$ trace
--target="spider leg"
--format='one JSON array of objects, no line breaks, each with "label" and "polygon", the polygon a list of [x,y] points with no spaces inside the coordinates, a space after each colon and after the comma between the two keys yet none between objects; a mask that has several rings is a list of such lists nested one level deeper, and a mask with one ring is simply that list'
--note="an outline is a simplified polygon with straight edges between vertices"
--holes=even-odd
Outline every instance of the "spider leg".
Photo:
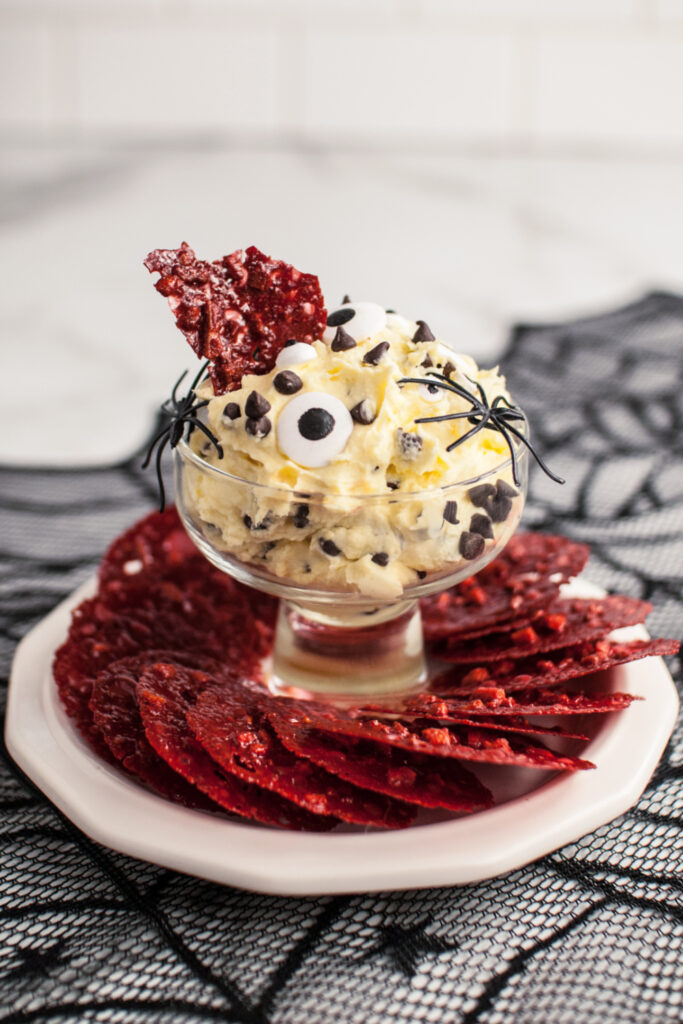
[{"label": "spider leg", "polygon": [[160,440],[166,435],[170,434],[171,425],[167,425],[156,435],[150,443],[145,459],[141,467],[142,469],[146,469],[149,464],[151,458],[155,447]]},{"label": "spider leg", "polygon": [[498,408],[502,404],[506,405],[506,409],[500,411],[503,412],[511,411],[518,412],[522,413],[517,407],[512,404],[502,395],[495,396],[496,397],[491,405],[491,408]]},{"label": "spider leg", "polygon": [[498,406],[502,402],[508,409],[512,409],[517,410],[518,408],[507,399],[504,395],[500,394],[493,400],[492,407]]},{"label": "spider leg", "polygon": [[517,407],[508,405],[506,408],[500,408],[497,404],[498,399],[496,399],[491,409],[495,409],[496,417],[505,422],[509,420],[525,420],[526,418],[523,412]]},{"label": "spider leg", "polygon": [[449,390],[461,397],[475,404],[479,404],[479,399],[474,394],[458,383],[443,377],[443,376],[432,371],[428,371],[427,376],[438,378],[432,382],[437,384],[440,379],[446,382]]},{"label": "spider leg", "polygon": [[168,441],[168,437],[162,441],[157,450],[156,463],[156,472],[160,497],[160,504],[159,511],[163,512],[165,508],[166,500],[165,490],[161,468],[161,461],[162,455]]},{"label": "spider leg", "polygon": [[480,396],[482,403],[486,408],[490,408],[490,404],[487,397],[486,393],[483,387],[479,382],[474,382]]},{"label": "spider leg", "polygon": [[510,454],[512,467],[512,473],[514,482],[518,487],[520,484],[516,453],[514,449],[514,445],[508,433],[508,429],[506,425],[500,424],[497,428],[504,438],[508,446]]},{"label": "spider leg", "polygon": [[510,424],[506,424],[505,429],[509,431],[519,439],[524,444],[541,468],[551,479],[560,484],[564,484],[565,480],[553,473],[523,434]]},{"label": "spider leg", "polygon": [[448,446],[446,450],[449,452],[463,443],[472,436],[477,433],[486,425],[484,421],[478,423],[459,438],[458,438]]},{"label": "spider leg", "polygon": [[206,425],[202,423],[199,419],[193,418],[188,418],[186,422],[193,427],[200,429],[214,446],[220,458],[223,458],[223,449],[217,439]]},{"label": "spider leg", "polygon": [[175,384],[172,391],[171,400],[174,405],[177,401],[177,396],[176,398],[177,389],[182,381],[189,371],[185,370],[178,379]]},{"label": "spider leg", "polygon": [[458,413],[446,414],[430,417],[422,417],[415,419],[414,423],[438,422],[468,418],[477,414],[472,410],[468,410]]},{"label": "spider leg", "polygon": [[210,360],[206,360],[201,366],[190,387],[189,391],[194,392],[200,380],[206,371],[209,365]]}]

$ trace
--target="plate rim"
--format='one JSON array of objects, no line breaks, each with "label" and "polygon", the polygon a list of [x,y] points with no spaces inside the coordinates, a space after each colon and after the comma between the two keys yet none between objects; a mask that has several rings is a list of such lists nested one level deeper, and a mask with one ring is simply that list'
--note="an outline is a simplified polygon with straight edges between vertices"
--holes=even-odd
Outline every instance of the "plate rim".
[{"label": "plate rim", "polygon": [[[16,650],[10,674],[5,737],[10,756],[57,808],[90,838],[124,854],[208,880],[266,894],[289,896],[331,895],[473,884],[521,867],[585,835],[627,810],[641,796],[667,743],[678,714],[678,693],[663,659],[651,657],[613,669],[617,688],[647,696],[622,713],[610,712],[602,729],[582,753],[599,765],[594,771],[556,774],[538,788],[507,803],[473,815],[396,830],[322,834],[265,829],[176,805],[138,785],[92,754],[61,707],[52,675],[52,656],[65,637],[72,609],[95,591],[95,575],[62,601],[22,639]],[[600,590],[583,579],[572,584],[572,593],[595,597]],[[536,831],[518,827],[532,818]],[[493,841],[503,832],[506,843]],[[642,626],[631,635],[645,635]]]}]

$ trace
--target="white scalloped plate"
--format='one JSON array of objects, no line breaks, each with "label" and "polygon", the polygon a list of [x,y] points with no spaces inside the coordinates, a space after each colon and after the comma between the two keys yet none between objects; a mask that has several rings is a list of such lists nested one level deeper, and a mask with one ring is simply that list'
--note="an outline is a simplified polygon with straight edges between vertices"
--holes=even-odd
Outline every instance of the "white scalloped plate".
[{"label": "white scalloped plate", "polygon": [[[490,810],[466,817],[435,821],[392,832],[350,830],[321,834],[288,832],[230,820],[172,804],[134,783],[93,755],[62,710],[53,680],[51,666],[54,652],[66,635],[72,609],[95,590],[91,580],[68,598],[27,635],[17,649],[11,675],[5,739],[13,759],[57,807],[90,837],[120,852],[213,881],[262,892],[286,895],[312,895],[468,884],[514,870],[586,834],[628,809],[639,797],[652,774],[674,726],[679,705],[675,687],[662,659],[650,658],[602,674],[603,686],[645,696],[625,711],[580,720],[597,731],[581,754],[597,764],[597,770],[549,775],[543,771],[490,768],[484,773],[488,785],[495,776],[506,779],[505,791],[498,788],[497,797],[507,801]],[[597,589],[583,582],[572,585],[575,595],[594,596]],[[646,635],[641,628],[627,632],[630,638]]]}]

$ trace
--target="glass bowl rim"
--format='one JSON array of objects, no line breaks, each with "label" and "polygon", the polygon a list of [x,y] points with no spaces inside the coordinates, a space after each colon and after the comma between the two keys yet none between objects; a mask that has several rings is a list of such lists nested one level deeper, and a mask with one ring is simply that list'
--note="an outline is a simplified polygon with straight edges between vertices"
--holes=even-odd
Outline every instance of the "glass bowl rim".
[{"label": "glass bowl rim", "polygon": [[[453,480],[446,484],[414,491],[392,491],[377,493],[360,493],[327,490],[301,491],[279,484],[263,483],[237,476],[208,463],[195,453],[183,437],[174,448],[174,455],[192,464],[198,469],[221,480],[271,493],[279,493],[290,498],[295,497],[303,500],[342,499],[352,499],[356,501],[385,501],[416,500],[450,490],[478,484],[503,471],[512,465],[512,457],[508,458],[476,476],[463,479]],[[528,449],[522,441],[513,438],[516,458],[520,464],[528,455]],[[528,422],[526,416],[521,423],[525,439],[529,436]]]}]

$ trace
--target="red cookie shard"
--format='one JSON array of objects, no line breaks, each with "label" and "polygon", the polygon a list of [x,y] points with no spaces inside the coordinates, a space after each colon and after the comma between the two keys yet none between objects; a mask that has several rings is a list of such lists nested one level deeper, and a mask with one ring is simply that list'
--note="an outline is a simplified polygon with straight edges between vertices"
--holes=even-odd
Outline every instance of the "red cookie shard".
[{"label": "red cookie shard", "polygon": [[512,658],[521,658],[603,637],[615,629],[643,622],[653,607],[648,603],[624,596],[612,596],[601,599],[567,599],[555,601],[547,610],[542,612],[531,622],[510,632],[492,635],[479,643],[454,637],[439,652],[439,657],[446,661],[463,664]]},{"label": "red cookie shard", "polygon": [[587,562],[589,549],[566,538],[538,533],[524,533],[514,535],[500,556],[473,577],[440,594],[421,600],[424,636],[429,642],[476,631],[501,629],[501,624],[547,607],[557,596],[560,585],[578,574]]},{"label": "red cookie shard", "polygon": [[508,693],[524,690],[556,686],[566,681],[651,656],[663,656],[676,654],[681,644],[673,639],[660,638],[652,640],[641,640],[622,643],[600,639],[524,659],[494,661],[471,668],[467,665],[455,666],[432,681],[430,688],[437,695],[475,695],[483,689],[501,689]]},{"label": "red cookie shard", "polygon": [[269,713],[268,717],[282,743],[296,755],[309,759],[328,771],[356,785],[425,807],[470,813],[493,806],[492,796],[483,784],[455,760],[435,762],[431,757],[406,751],[384,744],[337,734],[323,733],[307,727],[292,719],[284,708],[276,714]]},{"label": "red cookie shard", "polygon": [[537,741],[531,742],[526,737],[517,735],[496,736],[479,727],[435,727],[433,722],[418,719],[407,723],[359,717],[357,712],[334,708],[308,701],[288,700],[285,715],[295,724],[322,732],[369,740],[421,754],[484,763],[503,764],[552,770],[572,770],[594,768],[592,763],[573,756],[557,754]]},{"label": "red cookie shard", "polygon": [[136,691],[139,709],[148,741],[160,757],[176,772],[226,810],[263,823],[300,830],[307,829],[319,831],[332,827],[337,820],[311,813],[275,793],[239,779],[216,764],[194,737],[187,723],[187,713],[203,689],[216,683],[212,675],[174,665],[158,663],[144,671],[137,684]]},{"label": "red cookie shard", "polygon": [[627,708],[632,702],[643,698],[627,693],[559,693],[555,690],[545,690],[537,689],[521,690],[509,696],[503,688],[483,687],[469,697],[461,699],[437,696],[433,694],[420,694],[405,701],[404,714],[446,721],[466,715],[472,720],[493,714],[500,720],[504,716],[549,716],[603,713]]},{"label": "red cookie shard", "polygon": [[198,261],[193,250],[184,241],[179,249],[152,251],[143,262],[148,270],[161,274],[154,287],[168,299],[178,326],[197,355],[211,361],[210,372],[215,394],[221,394],[236,388],[245,373],[265,373],[273,368],[277,355],[289,339],[310,342],[321,337],[326,323],[326,311],[317,276],[302,273],[286,263],[266,256],[253,246],[237,251],[214,262]]},{"label": "red cookie shard", "polygon": [[[217,810],[216,805],[168,765],[154,750],[147,739],[137,703],[136,686],[141,674],[157,661],[181,665],[189,659],[170,651],[151,651],[115,662],[97,675],[90,699],[90,707],[95,725],[115,757],[125,769],[162,795],[186,806]],[[196,656],[190,660],[203,663],[207,660]]]},{"label": "red cookie shard", "polygon": [[415,813],[413,808],[395,799],[361,789],[287,749],[271,727],[263,709],[277,706],[277,702],[264,695],[256,695],[243,684],[233,683],[207,688],[188,712],[188,722],[195,736],[210,756],[226,771],[276,792],[315,813],[329,815],[354,824],[389,828],[404,827],[412,821]]}]

